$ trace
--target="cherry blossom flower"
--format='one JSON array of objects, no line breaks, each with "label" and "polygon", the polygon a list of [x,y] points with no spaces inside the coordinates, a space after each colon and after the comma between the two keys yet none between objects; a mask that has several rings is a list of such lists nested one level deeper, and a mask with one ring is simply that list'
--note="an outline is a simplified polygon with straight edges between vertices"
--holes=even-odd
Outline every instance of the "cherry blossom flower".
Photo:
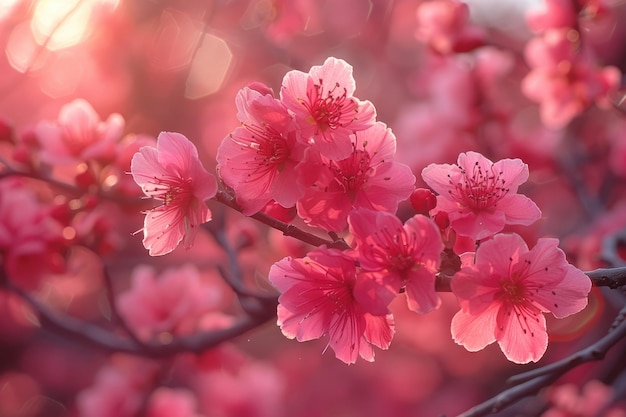
[{"label": "cherry blossom flower", "polygon": [[91,105],[83,99],[77,99],[62,107],[57,122],[42,121],[34,128],[41,147],[41,157],[43,161],[53,165],[64,165],[96,159],[103,159],[108,160],[114,157],[116,144],[122,136],[125,123],[121,115],[117,114],[110,115],[106,121],[102,121]]},{"label": "cherry blossom flower", "polygon": [[164,255],[174,250],[181,241],[186,248],[191,247],[199,225],[211,220],[211,213],[204,201],[215,196],[217,189],[215,177],[206,171],[199,159],[196,147],[184,136],[178,133],[163,132],[158,136],[156,148],[148,146],[142,147],[133,157],[131,163],[131,172],[135,181],[147,196],[163,201],[162,205],[151,210],[146,213],[143,230],[144,234],[143,244],[152,256]]},{"label": "cherry blossom flower", "polygon": [[221,291],[215,287],[203,283],[197,268],[191,265],[184,265],[180,267],[167,269],[157,277],[155,269],[149,266],[139,266],[133,270],[131,278],[131,287],[120,295],[117,301],[119,312],[128,324],[140,338],[147,340],[162,333],[189,334],[196,330],[202,317],[219,307],[219,301],[222,296]]},{"label": "cherry blossom flower", "polygon": [[444,247],[438,229],[432,221],[423,215],[415,215],[403,225],[395,215],[384,212],[375,212],[368,210],[356,210],[351,213],[349,218],[350,230],[354,237],[355,249],[360,266],[365,270],[377,272],[366,279],[372,280],[370,291],[372,302],[377,298],[386,299],[380,296],[380,287],[388,289],[390,294],[394,296],[398,294],[401,288],[405,289],[409,310],[424,314],[440,306],[440,300],[435,291],[435,277],[440,261],[440,255]]},{"label": "cherry blossom flower", "polygon": [[433,0],[420,3],[416,11],[417,19],[417,26],[416,35],[417,39],[425,43],[438,53],[447,54],[458,52],[467,52],[483,44],[485,35],[481,28],[469,24],[470,11],[468,5],[458,0]]},{"label": "cherry blossom flower", "polygon": [[521,88],[525,96],[539,103],[541,120],[547,127],[555,129],[562,128],[591,105],[596,104],[602,107],[609,107],[611,94],[619,88],[621,77],[620,70],[612,66],[600,67],[596,65],[591,51],[579,42],[578,35],[572,36],[572,30],[566,29],[550,29],[542,35],[529,40],[525,50],[525,57],[531,69],[522,81]]},{"label": "cherry blossom flower", "polygon": [[453,318],[451,328],[453,339],[470,351],[477,351],[496,341],[507,358],[514,363],[537,362],[546,351],[548,340],[544,313],[550,312],[557,318],[562,318],[581,311],[587,304],[587,297],[591,287],[591,280],[581,271],[567,263],[564,252],[558,248],[558,239],[540,238],[530,251],[521,236],[514,234],[499,234],[480,245],[475,254],[475,264],[465,266],[452,277],[451,287],[462,308]]},{"label": "cherry blossom flower", "polygon": [[151,394],[147,402],[145,417],[202,417],[201,414],[196,412],[197,408],[197,399],[193,393],[189,390],[180,388],[176,389],[163,387],[159,387]]},{"label": "cherry blossom flower", "polygon": [[369,128],[375,121],[376,112],[374,106],[368,101],[361,101],[353,97],[356,85],[352,75],[352,67],[341,59],[331,57],[326,60],[322,66],[313,66],[308,74],[295,70],[288,72],[284,77],[280,95],[281,99],[288,109],[293,112],[301,132],[301,140],[307,144],[313,143],[324,156],[333,160],[345,159],[352,151],[350,134]]},{"label": "cherry blossom flower", "polygon": [[237,94],[238,116],[243,125],[223,140],[218,150],[217,157],[219,174],[226,184],[234,189],[238,202],[243,208],[243,214],[250,215],[262,209],[270,200],[274,200],[284,207],[293,207],[301,193],[295,182],[295,166],[303,157],[305,145],[297,141],[296,125],[285,106],[271,95],[271,90],[267,89],[264,95],[261,86],[255,86],[256,90],[247,86]]},{"label": "cherry blossom flower", "polygon": [[605,417],[626,417],[626,401],[622,398],[620,399],[614,388],[605,384],[598,380],[590,380],[581,388],[572,383],[569,383],[551,387],[548,391],[548,398],[551,407],[540,416],[543,417],[593,417],[601,415]]},{"label": "cherry blossom flower", "polygon": [[60,273],[65,269],[64,252],[63,225],[51,216],[51,208],[38,201],[32,187],[26,184],[24,180],[13,178],[0,180],[0,258],[6,273],[11,280],[22,287],[28,289],[36,289],[43,278],[52,273]]},{"label": "cherry blossom flower", "polygon": [[389,347],[394,331],[393,317],[389,314],[375,316],[367,312],[367,308],[361,305],[355,297],[354,290],[357,280],[357,269],[352,258],[338,250],[322,247],[309,253],[307,257],[299,259],[287,257],[276,263],[270,269],[269,278],[273,285],[281,292],[278,308],[278,323],[284,335],[291,339],[295,338],[301,342],[319,338],[325,334],[329,335],[329,346],[333,349],[337,358],[348,364],[355,363],[359,355],[367,361],[374,361],[373,345],[385,350]]},{"label": "cherry blossom flower", "polygon": [[470,237],[476,240],[481,240],[501,231],[506,224],[523,225],[530,225],[541,217],[541,212],[534,202],[524,195],[517,194],[517,188],[529,178],[528,167],[519,159],[504,159],[494,163],[477,152],[467,152],[459,155],[456,165],[444,164],[431,164],[422,171],[423,180],[437,193],[437,210],[448,212],[452,228],[460,235]]},{"label": "cherry blossom flower", "polygon": [[406,200],[413,191],[415,178],[408,166],[395,161],[396,139],[392,132],[383,123],[379,122],[370,128],[352,135],[352,154],[345,159],[334,161],[318,153],[313,149],[308,149],[305,160],[299,164],[296,169],[305,193],[297,202],[298,215],[310,225],[320,227],[330,231],[342,231],[347,225],[348,214],[352,209],[361,207],[377,211],[395,212],[400,201]]}]

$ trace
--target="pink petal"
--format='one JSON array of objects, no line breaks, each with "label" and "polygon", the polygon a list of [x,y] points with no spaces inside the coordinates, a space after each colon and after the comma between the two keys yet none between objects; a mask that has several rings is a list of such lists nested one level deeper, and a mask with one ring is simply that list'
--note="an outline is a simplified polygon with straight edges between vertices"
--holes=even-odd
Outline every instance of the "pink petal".
[{"label": "pink petal", "polygon": [[384,316],[365,315],[366,327],[364,337],[371,344],[382,349],[388,349],[390,345],[395,332],[395,326],[393,316],[391,314]]},{"label": "pink petal", "polygon": [[530,225],[541,218],[542,213],[535,203],[529,198],[523,195],[517,194],[509,194],[499,201],[497,204],[498,209],[503,211],[505,215],[507,224]]},{"label": "pink petal", "polygon": [[499,312],[497,319],[498,327],[496,331],[496,337],[501,349],[505,355],[510,361],[521,364],[538,361],[543,355],[547,349],[548,341],[545,318],[539,311],[533,308],[520,308],[514,309],[509,315],[504,307]]},{"label": "pink petal", "polygon": [[327,58],[322,66],[313,66],[309,73],[311,78],[316,81],[322,79],[325,86],[334,86],[337,84],[342,88],[338,89],[343,93],[343,88],[345,88],[347,96],[352,96],[356,88],[356,84],[353,75],[353,68],[346,61],[332,57]]},{"label": "pink petal", "polygon": [[411,273],[406,283],[406,296],[409,309],[420,314],[425,314],[439,307],[441,303],[441,300],[435,291],[435,275],[423,268],[418,268],[418,270]]},{"label": "pink petal", "polygon": [[488,309],[477,315],[468,314],[462,310],[456,313],[451,322],[451,330],[452,336],[455,342],[463,346],[469,351],[473,352],[481,350],[488,345],[495,341],[496,317],[500,308],[499,303],[492,303]]},{"label": "pink petal", "polygon": [[505,186],[509,189],[509,193],[516,193],[519,186],[528,180],[529,174],[528,166],[519,159],[503,159],[494,163],[494,170],[497,172],[503,172],[502,179],[505,180]]},{"label": "pink petal", "polygon": [[388,315],[389,311],[388,306],[398,294],[401,283],[398,276],[382,273],[360,273],[354,286],[353,293],[355,299],[364,310],[373,315],[380,316]]},{"label": "pink petal", "polygon": [[588,276],[573,266],[569,264],[565,278],[554,287],[550,286],[542,288],[535,294],[533,301],[541,305],[543,310],[552,312],[556,318],[563,318],[581,311],[585,308],[588,302],[588,295],[591,289],[591,282]]},{"label": "pink petal", "polygon": [[182,134],[173,132],[161,132],[157,138],[157,148],[159,156],[159,163],[163,165],[166,169],[176,173],[181,177],[188,177],[191,161],[198,158],[198,153],[195,145]]},{"label": "pink petal", "polygon": [[451,183],[450,185],[451,178],[447,176],[453,172],[461,173],[456,165],[444,164],[438,164],[432,163],[424,168],[421,175],[426,184],[436,192],[442,198],[448,198],[448,192],[451,188]]},{"label": "pink petal", "polygon": [[148,249],[151,256],[157,256],[169,253],[175,249],[177,245],[181,242],[185,233],[184,223],[180,211],[174,207],[161,206],[152,210],[146,214],[144,222],[144,236],[143,243],[145,248]]},{"label": "pink petal", "polygon": [[529,250],[524,240],[518,234],[498,234],[491,239],[481,243],[476,252],[476,259],[477,263],[485,264],[489,264],[494,274],[501,277],[508,276],[512,262],[517,262],[523,256],[529,252]]},{"label": "pink petal", "polygon": [[148,146],[140,147],[139,152],[135,153],[131,161],[131,172],[134,180],[142,189],[145,193],[146,188],[154,185],[150,182],[156,177],[168,175],[163,166],[158,161],[158,152],[156,148]]}]

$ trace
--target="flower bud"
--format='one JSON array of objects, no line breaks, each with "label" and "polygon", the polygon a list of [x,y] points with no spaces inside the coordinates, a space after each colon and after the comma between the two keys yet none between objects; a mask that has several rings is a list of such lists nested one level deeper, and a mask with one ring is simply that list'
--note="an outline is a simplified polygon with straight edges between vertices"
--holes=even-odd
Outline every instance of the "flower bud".
[{"label": "flower bud", "polygon": [[413,208],[417,213],[422,214],[428,216],[430,211],[436,207],[437,201],[436,196],[431,190],[423,188],[418,188],[413,191],[410,197],[410,202]]}]

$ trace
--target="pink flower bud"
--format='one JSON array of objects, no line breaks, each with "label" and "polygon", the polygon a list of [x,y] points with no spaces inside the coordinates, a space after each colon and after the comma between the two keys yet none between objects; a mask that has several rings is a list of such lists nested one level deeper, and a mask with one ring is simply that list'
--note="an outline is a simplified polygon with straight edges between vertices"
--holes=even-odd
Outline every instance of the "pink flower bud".
[{"label": "pink flower bud", "polygon": [[418,214],[422,214],[428,216],[430,211],[436,207],[437,201],[436,196],[431,190],[423,188],[418,188],[414,190],[410,197],[410,202],[412,207]]}]

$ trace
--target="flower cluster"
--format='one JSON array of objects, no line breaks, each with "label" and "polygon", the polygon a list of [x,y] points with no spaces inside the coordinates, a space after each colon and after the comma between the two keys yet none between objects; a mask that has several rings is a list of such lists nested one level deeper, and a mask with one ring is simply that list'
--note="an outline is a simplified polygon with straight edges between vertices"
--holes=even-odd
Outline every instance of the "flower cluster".
[{"label": "flower cluster", "polygon": [[[284,335],[302,342],[326,336],[338,359],[353,364],[359,356],[371,362],[374,358],[374,346],[387,350],[396,331],[390,304],[400,294],[404,294],[410,310],[424,315],[442,304],[436,293],[436,280],[447,281],[462,307],[452,322],[453,340],[474,352],[497,340],[509,361],[523,363],[540,359],[548,346],[544,313],[551,312],[559,319],[584,309],[591,282],[582,272],[568,264],[555,239],[540,239],[531,251],[519,235],[502,233],[508,225],[529,226],[542,216],[534,201],[517,191],[529,178],[528,166],[519,159],[505,159],[493,162],[476,152],[460,153],[456,164],[432,164],[423,169],[422,178],[433,190],[413,190],[414,176],[408,167],[395,161],[395,137],[383,123],[375,121],[375,107],[352,96],[355,88],[351,67],[342,60],[330,58],[321,66],[313,67],[308,74],[293,70],[285,75],[279,99],[274,96],[270,88],[256,82],[242,89],[237,96],[238,117],[242,125],[223,140],[218,152],[218,171],[223,182],[231,188],[244,214],[253,214],[271,204],[295,208],[303,222],[331,233],[346,232],[352,245],[344,250],[322,246],[299,258],[287,257],[271,266],[268,279],[280,292],[277,321]],[[400,202],[409,198],[418,213],[403,223],[396,213]],[[457,235],[473,241],[477,252],[459,253],[455,245]]]},{"label": "flower cluster", "polygon": [[280,93],[280,98],[276,98],[269,87],[256,82],[244,88],[237,95],[237,115],[242,125],[223,140],[217,155],[219,175],[226,185],[232,188],[245,214],[252,214],[262,209],[270,202],[275,202],[284,207],[296,207],[298,215],[308,224],[330,231],[338,232],[346,229],[349,212],[358,207],[379,211],[395,212],[400,201],[405,200],[412,192],[415,178],[408,166],[395,162],[396,138],[382,122],[377,122],[375,108],[371,103],[354,98],[355,85],[351,66],[341,59],[328,58],[322,66],[314,66],[308,73],[292,70],[285,75]]}]

